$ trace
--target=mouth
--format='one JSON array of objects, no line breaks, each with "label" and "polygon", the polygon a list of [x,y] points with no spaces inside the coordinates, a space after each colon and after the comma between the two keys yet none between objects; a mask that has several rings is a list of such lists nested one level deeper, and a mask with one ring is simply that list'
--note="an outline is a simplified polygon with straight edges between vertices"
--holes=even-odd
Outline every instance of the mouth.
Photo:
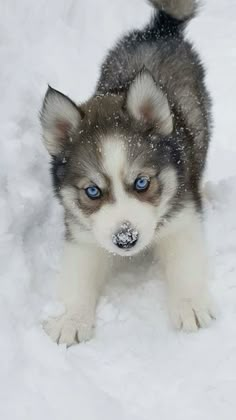
[{"label": "mouth", "polygon": [[142,240],[139,240],[137,246],[135,242],[133,242],[131,246],[126,244],[126,243],[122,246],[118,246],[117,244],[113,242],[113,240],[109,242],[102,242],[98,240],[98,242],[103,249],[104,249],[110,254],[115,256],[115,255],[128,258],[133,257],[137,255],[143,251],[148,249],[151,245],[152,240],[146,244],[142,244]]},{"label": "mouth", "polygon": [[131,222],[125,221],[121,223],[116,231],[116,228],[110,232],[105,232],[109,234],[104,235],[103,230],[101,231],[94,229],[95,238],[100,245],[107,251],[111,254],[120,256],[125,257],[131,257],[136,255],[150,247],[153,239],[154,231],[147,229],[142,229],[138,228],[136,224],[131,224]]},{"label": "mouth", "polygon": [[109,250],[109,253],[115,256],[115,255],[126,258],[130,258],[135,256],[139,254],[142,250],[143,249],[138,249],[134,251],[135,250],[125,249],[118,249],[113,248],[113,251]]}]

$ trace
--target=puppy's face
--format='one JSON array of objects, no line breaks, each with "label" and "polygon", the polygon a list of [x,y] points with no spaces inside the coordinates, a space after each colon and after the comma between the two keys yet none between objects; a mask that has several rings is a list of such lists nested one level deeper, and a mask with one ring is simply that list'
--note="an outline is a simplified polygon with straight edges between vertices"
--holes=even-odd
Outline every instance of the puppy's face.
[{"label": "puppy's face", "polygon": [[142,72],[133,82],[126,97],[113,95],[97,96],[79,108],[65,96],[50,88],[45,98],[41,119],[45,144],[53,158],[53,174],[56,187],[66,211],[66,223],[71,236],[79,240],[82,230],[89,231],[100,245],[110,252],[125,256],[132,256],[151,244],[157,229],[171,209],[178,190],[178,175],[176,150],[173,139],[168,138],[172,130],[172,120],[167,100],[148,73]]}]

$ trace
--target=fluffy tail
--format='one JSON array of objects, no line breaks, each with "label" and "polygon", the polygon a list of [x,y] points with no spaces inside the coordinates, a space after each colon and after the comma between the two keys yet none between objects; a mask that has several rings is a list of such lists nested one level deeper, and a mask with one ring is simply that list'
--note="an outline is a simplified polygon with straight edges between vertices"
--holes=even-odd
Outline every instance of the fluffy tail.
[{"label": "fluffy tail", "polygon": [[197,11],[197,0],[148,0],[157,10],[157,12],[150,26],[149,25],[149,30],[154,31],[157,36],[170,37],[177,36],[181,34],[184,28],[188,21],[194,17]]}]

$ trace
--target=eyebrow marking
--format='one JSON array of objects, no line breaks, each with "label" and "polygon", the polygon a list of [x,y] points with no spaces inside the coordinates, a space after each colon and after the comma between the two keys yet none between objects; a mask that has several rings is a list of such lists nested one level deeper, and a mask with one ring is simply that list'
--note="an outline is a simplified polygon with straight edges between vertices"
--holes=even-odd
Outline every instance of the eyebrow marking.
[{"label": "eyebrow marking", "polygon": [[96,185],[97,186],[102,190],[107,189],[109,184],[107,181],[106,177],[101,174],[97,173],[95,174],[92,173],[90,177],[83,177],[79,179],[75,185],[80,189],[84,189],[92,185]]}]

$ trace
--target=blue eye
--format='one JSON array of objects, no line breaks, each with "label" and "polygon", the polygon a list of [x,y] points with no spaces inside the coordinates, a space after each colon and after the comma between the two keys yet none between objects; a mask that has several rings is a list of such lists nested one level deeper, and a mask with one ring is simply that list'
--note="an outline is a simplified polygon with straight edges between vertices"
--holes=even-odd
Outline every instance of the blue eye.
[{"label": "blue eye", "polygon": [[101,191],[98,187],[94,186],[93,186],[86,188],[85,191],[88,197],[92,199],[97,199],[101,197]]},{"label": "blue eye", "polygon": [[141,177],[140,177],[135,180],[134,187],[137,192],[140,192],[145,191],[149,188],[150,182],[149,178],[144,176],[143,176]]}]

